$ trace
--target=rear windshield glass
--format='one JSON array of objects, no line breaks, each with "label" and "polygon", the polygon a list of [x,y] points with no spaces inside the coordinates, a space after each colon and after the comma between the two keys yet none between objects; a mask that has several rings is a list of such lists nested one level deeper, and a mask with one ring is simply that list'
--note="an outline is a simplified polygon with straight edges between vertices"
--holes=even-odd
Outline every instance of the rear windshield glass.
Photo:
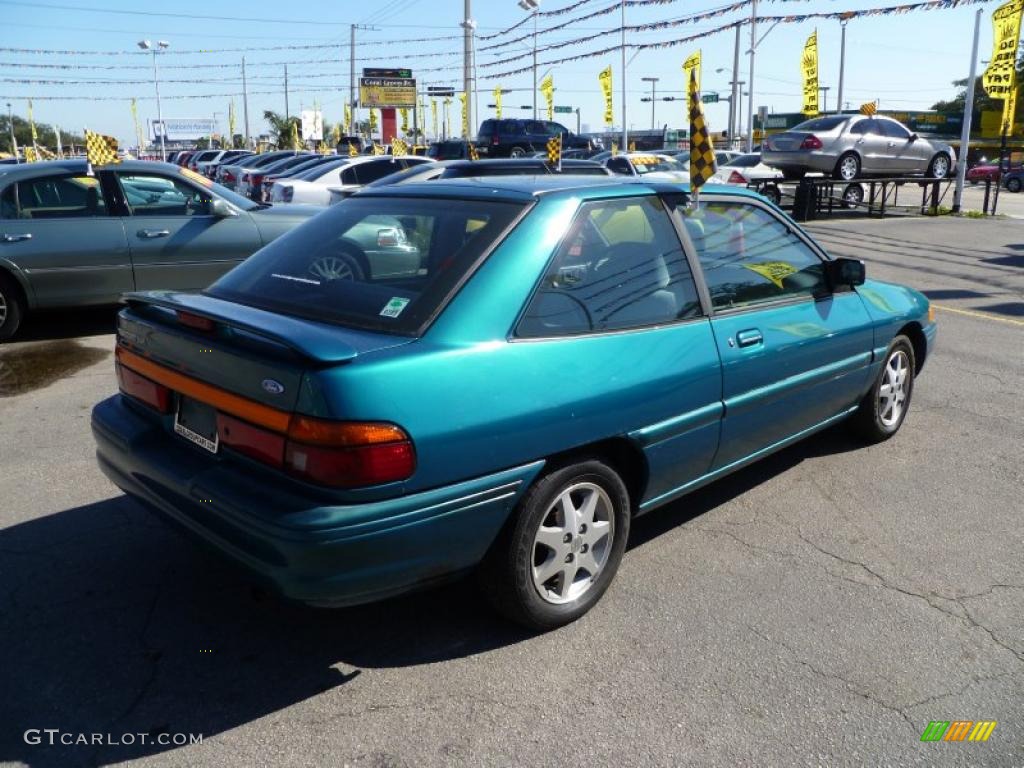
[{"label": "rear windshield glass", "polygon": [[849,119],[850,115],[834,115],[831,116],[815,118],[796,125],[792,130],[797,131],[828,131],[833,129]]},{"label": "rear windshield glass", "polygon": [[208,288],[210,295],[286,314],[342,325],[408,335],[416,333],[446,302],[449,295],[523,208],[522,204],[491,201],[386,197],[352,198],[336,205],[268,245]]}]

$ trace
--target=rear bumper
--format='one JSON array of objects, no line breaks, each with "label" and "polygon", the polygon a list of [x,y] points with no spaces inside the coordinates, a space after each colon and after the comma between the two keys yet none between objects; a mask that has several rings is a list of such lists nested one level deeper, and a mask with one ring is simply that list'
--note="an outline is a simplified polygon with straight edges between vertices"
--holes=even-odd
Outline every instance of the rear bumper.
[{"label": "rear bumper", "polygon": [[385,500],[340,505],[325,501],[269,472],[211,459],[168,435],[160,424],[141,416],[118,395],[97,404],[91,417],[100,469],[121,489],[251,571],[288,598],[315,605],[343,606],[369,602],[410,590],[478,565],[522,494],[544,465],[538,462],[441,488]]}]

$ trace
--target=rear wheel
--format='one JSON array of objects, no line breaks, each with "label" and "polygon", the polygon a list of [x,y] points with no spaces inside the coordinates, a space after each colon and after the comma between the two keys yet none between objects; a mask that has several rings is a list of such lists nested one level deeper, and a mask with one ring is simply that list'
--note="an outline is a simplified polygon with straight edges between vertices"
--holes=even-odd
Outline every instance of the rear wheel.
[{"label": "rear wheel", "polygon": [[523,147],[517,146],[511,147],[510,154],[510,158],[521,158],[527,156],[527,151]]},{"label": "rear wheel", "polygon": [[843,189],[842,196],[843,208],[853,208],[863,203],[865,195],[863,186],[860,184],[849,184]]},{"label": "rear wheel", "polygon": [[870,442],[881,442],[891,437],[900,429],[909,408],[914,384],[915,360],[913,346],[907,337],[900,335],[894,339],[887,352],[884,365],[874,383],[851,418],[850,426],[860,436]]},{"label": "rear wheel", "polygon": [[628,493],[619,475],[600,460],[591,459],[553,470],[536,482],[521,501],[514,516],[489,553],[481,573],[488,597],[499,611],[514,621],[535,629],[547,630],[572,622],[583,615],[598,602],[614,577],[623,555],[630,525],[630,507]]},{"label": "rear wheel", "polygon": [[835,178],[847,181],[853,180],[859,176],[861,171],[861,162],[859,156],[855,153],[851,152],[847,152],[839,158],[834,171]]},{"label": "rear wheel", "polygon": [[950,158],[945,154],[941,153],[934,156],[927,169],[927,176],[938,179],[943,179],[948,175],[951,167]]},{"label": "rear wheel", "polygon": [[12,338],[17,331],[24,315],[24,304],[19,291],[12,278],[0,272],[0,341]]},{"label": "rear wheel", "polygon": [[321,257],[315,260],[309,267],[309,272],[312,276],[325,282],[330,282],[338,280],[356,280],[361,281],[365,279],[365,272],[357,256],[346,251],[342,251],[335,255]]},{"label": "rear wheel", "polygon": [[1022,182],[1020,178],[1013,177],[1006,181],[1006,187],[1009,192],[1017,193],[1021,191],[1022,187]]}]

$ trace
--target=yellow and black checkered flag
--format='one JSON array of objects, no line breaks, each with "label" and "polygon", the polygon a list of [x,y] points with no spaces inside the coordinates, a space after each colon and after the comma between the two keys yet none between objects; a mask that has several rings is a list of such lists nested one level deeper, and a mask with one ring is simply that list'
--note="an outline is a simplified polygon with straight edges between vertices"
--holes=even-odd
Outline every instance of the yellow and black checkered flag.
[{"label": "yellow and black checkered flag", "polygon": [[702,101],[699,97],[695,70],[691,70],[689,87],[690,119],[690,178],[691,192],[697,192],[715,172],[715,156],[703,113]]},{"label": "yellow and black checkered flag", "polygon": [[400,157],[408,154],[408,146],[406,142],[398,137],[393,138],[391,143],[392,155],[394,157]]},{"label": "yellow and black checkered flag", "polygon": [[372,155],[376,156],[385,155],[386,151],[385,147],[377,144],[374,141],[372,144]]},{"label": "yellow and black checkered flag", "polygon": [[468,142],[468,157],[470,161],[475,161],[479,160],[479,154],[476,148],[472,142]]},{"label": "yellow and black checkered flag", "polygon": [[111,164],[116,164],[121,162],[117,152],[118,146],[116,138],[85,130],[85,137],[87,161],[90,166],[99,166]]},{"label": "yellow and black checkered flag", "polygon": [[561,170],[562,140],[561,134],[549,138],[546,145],[548,163],[553,166]]},{"label": "yellow and black checkered flag", "polygon": [[348,156],[353,157],[358,156],[359,152],[353,143],[349,141],[348,146]]},{"label": "yellow and black checkered flag", "polygon": [[877,111],[877,106],[876,102],[868,102],[861,105],[859,109],[859,112],[864,115],[871,116],[875,115]]}]

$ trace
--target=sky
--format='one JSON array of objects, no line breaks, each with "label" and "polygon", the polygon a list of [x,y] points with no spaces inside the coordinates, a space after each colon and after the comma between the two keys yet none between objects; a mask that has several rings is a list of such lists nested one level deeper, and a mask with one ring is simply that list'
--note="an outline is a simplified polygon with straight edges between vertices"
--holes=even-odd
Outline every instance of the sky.
[{"label": "sky", "polygon": [[[263,110],[285,111],[284,66],[288,66],[290,114],[319,103],[327,122],[341,121],[349,86],[350,24],[366,25],[357,31],[356,68],[411,67],[420,85],[450,85],[462,90],[464,0],[308,0],[294,5],[266,0],[215,0],[182,4],[109,0],[0,0],[0,100],[24,117],[32,97],[35,119],[80,132],[82,127],[116,136],[123,147],[137,144],[128,100],[137,98],[140,121],[157,116],[151,55],[136,47],[139,39],[166,40],[170,47],[158,57],[164,118],[214,118],[225,132],[230,101],[237,113],[236,132],[243,132],[241,60],[246,57],[250,130],[253,135],[264,132]],[[956,94],[951,81],[968,76],[975,12],[983,8],[979,60],[988,60],[991,48],[991,12],[1001,3],[994,1],[972,6],[852,19],[848,22],[843,100],[852,106],[878,99],[883,110],[925,109]],[[571,13],[537,17],[538,75],[551,71],[557,104],[579,108],[582,130],[602,130],[603,103],[597,74],[612,64],[616,128],[621,125],[622,73],[620,51],[553,65],[544,63],[620,44],[620,10],[549,32],[545,29],[618,4],[613,0],[541,0],[543,14],[578,5]],[[640,78],[657,77],[654,124],[686,127],[685,101],[663,102],[662,96],[683,96],[685,85],[680,64],[699,48],[703,59],[702,91],[729,94],[736,34],[730,29],[673,47],[626,51],[626,121],[631,129],[651,129],[650,83]],[[755,109],[763,104],[772,112],[797,112],[801,105],[800,59],[806,38],[817,29],[821,86],[828,86],[824,106],[834,110],[840,69],[840,21],[822,20],[759,26],[753,88]],[[473,123],[493,115],[493,88],[506,88],[504,117],[532,115],[520,106],[532,104],[532,72],[492,77],[531,64],[533,23],[529,20],[511,33],[497,34],[528,17],[515,0],[472,0],[472,12],[477,39],[478,110]],[[659,0],[626,7],[626,26],[678,20],[734,4],[737,0]],[[889,7],[909,0],[759,0],[758,16],[777,16]],[[750,14],[750,6],[715,18],[626,34],[627,45],[668,42],[715,29]],[[705,114],[712,132],[727,128],[728,103],[708,104]],[[739,80],[749,83],[749,26],[743,26]],[[594,39],[548,50],[544,47],[596,34]],[[573,131],[575,115],[558,115]],[[50,50],[62,53],[27,53],[10,49]],[[51,83],[21,83],[16,80],[63,81]]]}]

